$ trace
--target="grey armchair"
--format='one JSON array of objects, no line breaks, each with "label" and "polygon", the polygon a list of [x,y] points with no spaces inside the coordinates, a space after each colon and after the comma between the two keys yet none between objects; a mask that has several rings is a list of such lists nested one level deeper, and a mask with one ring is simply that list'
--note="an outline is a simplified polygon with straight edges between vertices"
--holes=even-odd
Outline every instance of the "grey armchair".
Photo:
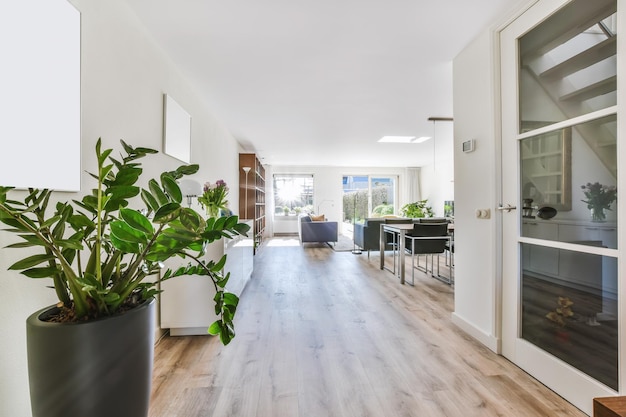
[{"label": "grey armchair", "polygon": [[[406,218],[367,218],[363,224],[355,224],[354,227],[353,237],[355,245],[362,249],[367,251],[369,256],[371,250],[379,250],[380,244],[380,225],[384,223],[388,224],[395,223],[411,223],[413,220]],[[393,237],[389,235],[387,238],[387,245],[393,245]]]}]

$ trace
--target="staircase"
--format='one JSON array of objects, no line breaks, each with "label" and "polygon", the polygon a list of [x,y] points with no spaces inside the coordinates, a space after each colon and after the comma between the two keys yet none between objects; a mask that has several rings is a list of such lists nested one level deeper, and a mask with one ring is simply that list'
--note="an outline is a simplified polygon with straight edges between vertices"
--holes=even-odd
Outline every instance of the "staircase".
[{"label": "staircase", "polygon": [[[534,30],[523,36],[519,43],[521,68],[520,78],[522,98],[525,93],[544,96],[542,106],[521,108],[522,131],[568,119],[612,106],[616,104],[617,75],[616,70],[616,0],[575,0],[576,7],[568,7],[558,17],[554,15],[541,25],[541,30]],[[596,123],[586,123],[573,128],[585,141],[613,176],[617,176],[616,155],[616,124],[601,119]],[[551,111],[537,111],[549,101]],[[532,103],[537,101],[521,99],[522,102]]]}]

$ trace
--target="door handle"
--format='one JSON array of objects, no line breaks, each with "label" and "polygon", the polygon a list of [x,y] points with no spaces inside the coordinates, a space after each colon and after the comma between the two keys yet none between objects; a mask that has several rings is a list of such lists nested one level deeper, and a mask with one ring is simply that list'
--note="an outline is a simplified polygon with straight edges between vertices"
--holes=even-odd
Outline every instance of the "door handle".
[{"label": "door handle", "polygon": [[513,206],[509,204],[506,204],[504,207],[501,203],[497,208],[497,210],[502,211],[509,212],[516,209],[516,206]]}]

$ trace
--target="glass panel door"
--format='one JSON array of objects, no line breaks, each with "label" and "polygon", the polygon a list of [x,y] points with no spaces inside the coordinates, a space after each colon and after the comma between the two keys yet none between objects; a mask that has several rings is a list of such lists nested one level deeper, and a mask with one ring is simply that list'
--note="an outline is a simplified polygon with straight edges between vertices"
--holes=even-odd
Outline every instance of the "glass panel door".
[{"label": "glass panel door", "polygon": [[617,139],[616,0],[540,1],[501,32],[502,78],[502,203],[519,209],[502,212],[502,352],[508,358],[587,413],[591,414],[593,397],[613,395],[619,391],[618,342],[618,292]]}]

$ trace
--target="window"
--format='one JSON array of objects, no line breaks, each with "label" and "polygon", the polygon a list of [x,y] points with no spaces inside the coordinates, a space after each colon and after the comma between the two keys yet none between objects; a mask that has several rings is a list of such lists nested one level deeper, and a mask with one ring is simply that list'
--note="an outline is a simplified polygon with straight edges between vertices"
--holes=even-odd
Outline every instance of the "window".
[{"label": "window", "polygon": [[309,174],[275,174],[273,178],[275,211],[274,216],[295,216],[301,212],[313,212],[313,194],[314,186],[313,175]]},{"label": "window", "polygon": [[356,223],[363,222],[366,217],[381,217],[387,215],[395,214],[397,210],[397,203],[396,199],[397,191],[397,177],[393,176],[343,176],[343,202],[344,222],[349,223]]}]

